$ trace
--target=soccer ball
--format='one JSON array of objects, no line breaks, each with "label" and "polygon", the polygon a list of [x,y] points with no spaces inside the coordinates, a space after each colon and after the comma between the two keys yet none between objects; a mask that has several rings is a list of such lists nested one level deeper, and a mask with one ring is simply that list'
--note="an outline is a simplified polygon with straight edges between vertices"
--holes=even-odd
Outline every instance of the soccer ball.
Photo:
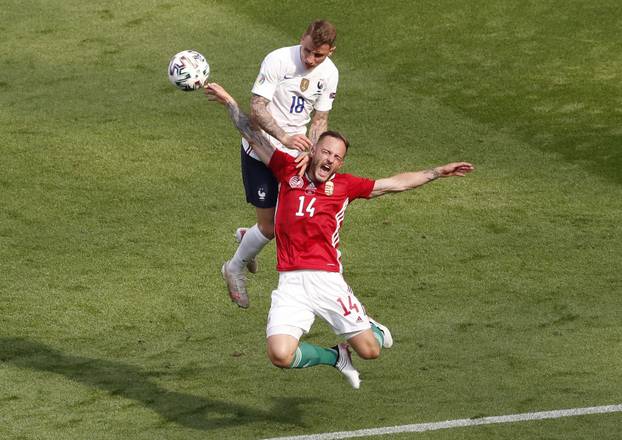
[{"label": "soccer ball", "polygon": [[196,51],[192,50],[185,50],[178,53],[171,58],[168,68],[168,76],[171,83],[183,91],[192,91],[202,88],[208,78],[210,70],[208,62],[203,55]]}]

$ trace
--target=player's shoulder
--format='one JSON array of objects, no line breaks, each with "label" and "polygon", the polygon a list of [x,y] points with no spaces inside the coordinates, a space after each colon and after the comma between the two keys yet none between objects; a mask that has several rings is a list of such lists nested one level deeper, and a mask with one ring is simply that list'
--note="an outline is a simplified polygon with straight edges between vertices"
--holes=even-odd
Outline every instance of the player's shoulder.
[{"label": "player's shoulder", "polygon": [[362,178],[358,176],[352,174],[346,173],[335,173],[333,179],[336,183],[342,183],[347,184],[351,182],[359,181]]},{"label": "player's shoulder", "polygon": [[338,69],[336,65],[330,57],[327,57],[322,64],[323,65],[325,65],[326,70],[330,72],[338,73]]},{"label": "player's shoulder", "polygon": [[335,64],[330,58],[326,58],[321,64],[314,69],[310,75],[312,77],[319,78],[323,78],[327,80],[331,78],[338,78],[338,70]]},{"label": "player's shoulder", "polygon": [[267,54],[263,61],[266,63],[282,63],[289,64],[293,63],[295,59],[296,48],[300,46],[290,46],[276,49]]},{"label": "player's shoulder", "polygon": [[276,164],[280,166],[284,166],[288,164],[294,164],[295,160],[293,156],[280,149],[276,148],[273,152],[270,162]]},{"label": "player's shoulder", "polygon": [[333,175],[335,175],[335,178],[345,179],[349,180],[350,179],[356,179],[363,178],[363,177],[353,174],[341,172],[337,172]]}]

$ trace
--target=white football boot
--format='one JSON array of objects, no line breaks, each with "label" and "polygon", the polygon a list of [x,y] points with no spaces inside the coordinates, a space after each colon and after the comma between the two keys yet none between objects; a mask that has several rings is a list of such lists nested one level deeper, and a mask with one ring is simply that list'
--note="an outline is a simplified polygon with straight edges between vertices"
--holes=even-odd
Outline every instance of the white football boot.
[{"label": "white football boot", "polygon": [[354,389],[359,389],[361,381],[359,377],[359,373],[354,367],[352,362],[348,344],[344,343],[341,343],[337,346],[338,350],[338,358],[335,367],[343,374]]},{"label": "white football boot", "polygon": [[370,317],[368,316],[369,321],[379,328],[383,334],[383,348],[391,348],[393,344],[393,339],[391,333],[387,327],[379,323]]},{"label": "white football boot", "polygon": [[228,271],[228,265],[229,261],[227,261],[222,265],[221,273],[227,284],[230,299],[240,307],[245,308],[249,308],[249,300],[246,288],[246,277],[241,273],[236,273]]},{"label": "white football boot", "polygon": [[[257,272],[258,268],[258,264],[255,256],[252,259],[248,261],[247,266],[246,266],[249,272],[254,274]],[[235,234],[235,238],[238,244],[242,241],[243,236],[244,236],[248,229],[248,228],[241,227],[236,230]]]}]

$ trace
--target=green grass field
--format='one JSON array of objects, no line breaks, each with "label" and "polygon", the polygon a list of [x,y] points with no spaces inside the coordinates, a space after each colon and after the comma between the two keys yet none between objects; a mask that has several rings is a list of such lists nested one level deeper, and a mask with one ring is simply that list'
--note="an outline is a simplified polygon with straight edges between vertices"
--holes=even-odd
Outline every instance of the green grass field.
[{"label": "green grass field", "polygon": [[[0,439],[254,439],[622,403],[622,41],[620,1],[349,1],[288,2],[192,0],[188,2],[103,0],[98,2],[6,0],[0,14]],[[244,200],[239,169],[239,138],[223,110],[198,93],[180,93],[167,82],[166,65],[178,50],[194,48],[208,56],[214,81],[222,83],[248,108],[249,91],[263,56],[276,47],[296,44],[307,23],[318,16],[332,19],[340,33],[334,58],[342,78],[329,126],[345,132],[353,142],[344,171],[375,178],[456,160],[472,161],[478,170],[466,178],[436,182],[420,190],[351,205],[341,235],[346,279],[374,317],[391,328],[397,343],[376,362],[355,359],[364,381],[357,392],[331,367],[283,372],[271,366],[265,354],[265,321],[277,275],[273,243],[260,256],[261,271],[251,279],[251,309],[241,311],[229,301],[219,272],[222,261],[235,251],[234,229],[253,223],[254,213]],[[397,439],[620,439],[622,413],[397,435]],[[331,346],[337,341],[324,323],[317,321],[308,340]]]}]

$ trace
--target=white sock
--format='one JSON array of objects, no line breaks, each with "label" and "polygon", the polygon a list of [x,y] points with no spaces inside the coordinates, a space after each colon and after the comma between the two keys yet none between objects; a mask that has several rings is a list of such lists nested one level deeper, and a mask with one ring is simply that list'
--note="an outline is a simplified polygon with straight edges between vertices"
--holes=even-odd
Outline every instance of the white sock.
[{"label": "white sock", "polygon": [[265,245],[271,241],[263,235],[256,224],[248,229],[244,235],[233,257],[229,263],[229,269],[233,272],[242,272],[250,260],[258,255],[265,246]]}]

